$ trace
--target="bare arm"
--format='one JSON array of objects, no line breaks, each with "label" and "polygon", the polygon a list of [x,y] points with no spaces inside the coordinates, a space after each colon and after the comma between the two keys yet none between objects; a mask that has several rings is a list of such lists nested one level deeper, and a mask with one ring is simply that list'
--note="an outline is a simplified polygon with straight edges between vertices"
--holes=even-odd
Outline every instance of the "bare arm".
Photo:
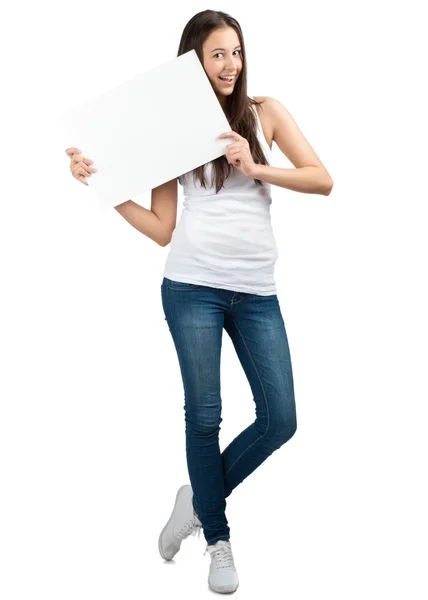
[{"label": "bare arm", "polygon": [[174,179],[153,189],[151,197],[151,209],[146,209],[133,201],[129,200],[119,205],[114,207],[121,216],[136,229],[154,241],[161,246],[165,246],[170,242],[172,234],[176,224],[177,204],[177,179]]},{"label": "bare arm", "polygon": [[114,207],[121,216],[136,229],[157,243],[162,246],[166,245],[164,228],[159,218],[150,210],[143,207],[131,200],[129,200],[119,205]]},{"label": "bare arm", "polygon": [[295,168],[281,168],[257,164],[254,169],[253,177],[269,183],[295,191],[329,196],[333,186],[332,178],[323,164],[289,112],[279,101],[271,97],[266,97],[267,116],[273,135],[273,140]]}]

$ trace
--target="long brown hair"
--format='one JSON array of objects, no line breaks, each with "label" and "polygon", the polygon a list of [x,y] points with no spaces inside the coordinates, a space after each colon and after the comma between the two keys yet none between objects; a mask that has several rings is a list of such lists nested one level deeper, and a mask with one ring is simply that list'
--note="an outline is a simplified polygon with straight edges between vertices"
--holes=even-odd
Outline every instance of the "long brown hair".
[{"label": "long brown hair", "polygon": [[[203,67],[203,54],[202,47],[205,40],[214,29],[229,27],[234,28],[240,40],[242,61],[242,70],[236,82],[233,92],[226,99],[224,111],[232,130],[236,132],[248,140],[254,162],[258,164],[269,164],[257,137],[257,118],[251,105],[261,105],[263,104],[247,96],[247,78],[246,55],[242,30],[238,22],[228,14],[220,11],[206,10],[194,15],[187,23],[182,33],[177,56],[181,55],[194,49]],[[223,155],[212,161],[215,178],[216,194],[221,188],[226,178],[230,173],[232,165],[228,163],[226,157]],[[193,170],[193,180],[198,179],[202,187],[206,188],[205,175],[205,165],[202,165]],[[262,181],[254,179],[257,185],[262,185]],[[182,175],[178,179],[182,183]]]}]

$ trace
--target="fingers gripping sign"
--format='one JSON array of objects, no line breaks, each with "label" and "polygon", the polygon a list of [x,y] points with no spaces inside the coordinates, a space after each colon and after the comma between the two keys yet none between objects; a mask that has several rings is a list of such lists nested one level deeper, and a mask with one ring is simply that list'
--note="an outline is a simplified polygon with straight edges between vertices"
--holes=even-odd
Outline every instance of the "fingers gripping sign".
[{"label": "fingers gripping sign", "polygon": [[236,132],[231,131],[220,134],[216,139],[227,138],[231,138],[235,141],[226,146],[226,158],[229,164],[231,164],[240,170],[246,176],[252,177],[256,164],[253,159],[248,141]]}]

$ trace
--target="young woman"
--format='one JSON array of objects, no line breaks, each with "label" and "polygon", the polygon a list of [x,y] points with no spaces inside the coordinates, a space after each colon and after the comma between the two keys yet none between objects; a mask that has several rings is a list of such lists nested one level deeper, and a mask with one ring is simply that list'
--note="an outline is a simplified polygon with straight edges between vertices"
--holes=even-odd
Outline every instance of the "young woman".
[{"label": "young woman", "polygon": [[[226,499],[235,488],[295,433],[297,425],[291,360],[286,332],[276,291],[274,269],[278,254],[270,219],[271,184],[301,192],[328,195],[334,185],[331,177],[289,113],[280,102],[270,97],[248,98],[247,93],[247,74],[243,34],[237,21],[225,12],[206,10],[195,15],[184,27],[177,56],[195,49],[232,129],[219,135],[233,140],[226,146],[226,155],[179,177],[185,197],[181,219],[177,226],[177,178],[153,189],[150,211],[129,200],[115,208],[130,224],[162,246],[171,243],[161,288],[164,313],[176,349],[184,387],[187,465],[191,485],[183,485],[177,492],[173,511],[159,537],[159,552],[166,561],[174,558],[185,538],[203,530],[211,560],[208,581],[212,590],[222,593],[234,592],[238,586],[238,577],[233,558],[226,515]],[[220,453],[219,434],[221,420],[220,361],[223,328],[230,336],[253,393],[257,418]],[[68,148],[73,176],[87,185],[85,178],[95,171],[76,148]],[[269,166],[270,151],[273,140],[296,168],[284,169]]]}]

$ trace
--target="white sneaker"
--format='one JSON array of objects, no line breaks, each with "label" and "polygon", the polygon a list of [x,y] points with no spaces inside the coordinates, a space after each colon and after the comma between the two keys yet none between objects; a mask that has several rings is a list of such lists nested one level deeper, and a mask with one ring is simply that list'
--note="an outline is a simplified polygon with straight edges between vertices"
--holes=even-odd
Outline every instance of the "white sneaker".
[{"label": "white sneaker", "polygon": [[158,544],[160,555],[166,560],[172,560],[176,553],[179,551],[182,541],[190,535],[194,536],[197,532],[199,538],[202,525],[198,518],[194,515],[193,502],[193,491],[190,485],[182,485],[177,493],[174,508],[170,517],[163,529],[160,535]]},{"label": "white sneaker", "polygon": [[207,552],[211,555],[211,561],[208,580],[208,584],[212,590],[221,593],[232,593],[238,588],[239,582],[238,575],[234,563],[230,541],[220,540],[213,545],[208,545],[204,554]]}]

